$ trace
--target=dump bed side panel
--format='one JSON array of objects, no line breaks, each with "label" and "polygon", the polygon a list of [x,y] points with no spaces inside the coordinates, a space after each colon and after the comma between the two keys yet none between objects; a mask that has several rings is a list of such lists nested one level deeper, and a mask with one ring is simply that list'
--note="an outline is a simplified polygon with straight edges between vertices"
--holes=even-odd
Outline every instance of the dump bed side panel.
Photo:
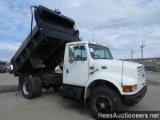
[{"label": "dump bed side panel", "polygon": [[74,28],[74,21],[62,15],[56,13],[42,6],[39,6],[37,10],[35,11],[36,24],[32,32],[32,40],[30,36],[31,33],[29,34],[23,43],[17,51],[11,60],[12,63],[16,74],[20,73],[24,73],[31,74],[38,72],[44,72],[53,71],[58,64],[58,61],[63,61],[65,46],[66,43],[74,41],[80,41],[79,37],[76,35],[76,31]]},{"label": "dump bed side panel", "polygon": [[[29,34],[20,47],[17,51],[12,59],[14,62],[16,60],[21,53],[25,48],[29,42],[30,40],[30,36],[31,38],[30,34]],[[32,34],[35,35],[38,31],[38,26],[36,24],[35,27],[33,29]]]}]

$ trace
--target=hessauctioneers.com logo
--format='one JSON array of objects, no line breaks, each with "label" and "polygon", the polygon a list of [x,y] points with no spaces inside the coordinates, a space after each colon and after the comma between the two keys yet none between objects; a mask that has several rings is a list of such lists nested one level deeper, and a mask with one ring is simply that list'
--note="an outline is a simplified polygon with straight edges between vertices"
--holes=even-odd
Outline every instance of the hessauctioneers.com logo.
[{"label": "hessauctioneers.com logo", "polygon": [[102,113],[98,113],[98,119],[114,119],[112,120],[117,119],[143,119],[156,120],[160,120],[160,111],[126,111],[128,112],[124,111],[126,112],[122,111],[124,112],[114,112],[104,113],[106,114]]}]

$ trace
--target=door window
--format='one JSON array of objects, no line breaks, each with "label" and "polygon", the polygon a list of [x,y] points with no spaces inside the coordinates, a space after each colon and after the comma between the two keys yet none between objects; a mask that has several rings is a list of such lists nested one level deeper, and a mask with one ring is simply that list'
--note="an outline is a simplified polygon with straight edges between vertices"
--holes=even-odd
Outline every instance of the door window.
[{"label": "door window", "polygon": [[75,61],[86,61],[87,59],[86,50],[84,46],[69,46],[69,62],[72,63]]},{"label": "door window", "polygon": [[75,45],[74,50],[75,61],[86,61],[87,59],[86,51],[84,46],[76,46]]}]

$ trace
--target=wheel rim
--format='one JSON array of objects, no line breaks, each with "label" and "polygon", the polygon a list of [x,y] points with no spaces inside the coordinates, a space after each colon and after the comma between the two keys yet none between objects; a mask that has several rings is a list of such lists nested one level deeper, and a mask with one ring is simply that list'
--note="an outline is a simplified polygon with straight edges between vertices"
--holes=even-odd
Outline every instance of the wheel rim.
[{"label": "wheel rim", "polygon": [[27,96],[30,92],[30,84],[27,82],[26,81],[23,85],[23,91]]},{"label": "wheel rim", "polygon": [[110,111],[113,111],[113,103],[110,98],[106,95],[97,95],[94,100],[93,102],[94,106],[94,110],[95,109],[97,113],[106,113]]}]

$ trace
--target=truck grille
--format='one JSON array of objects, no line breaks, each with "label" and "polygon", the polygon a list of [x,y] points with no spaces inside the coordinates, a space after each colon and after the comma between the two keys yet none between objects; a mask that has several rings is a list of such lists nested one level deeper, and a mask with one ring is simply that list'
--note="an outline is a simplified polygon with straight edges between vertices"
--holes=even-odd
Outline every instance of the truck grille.
[{"label": "truck grille", "polygon": [[144,68],[143,66],[139,67],[138,68],[138,82],[142,81],[145,77]]}]

